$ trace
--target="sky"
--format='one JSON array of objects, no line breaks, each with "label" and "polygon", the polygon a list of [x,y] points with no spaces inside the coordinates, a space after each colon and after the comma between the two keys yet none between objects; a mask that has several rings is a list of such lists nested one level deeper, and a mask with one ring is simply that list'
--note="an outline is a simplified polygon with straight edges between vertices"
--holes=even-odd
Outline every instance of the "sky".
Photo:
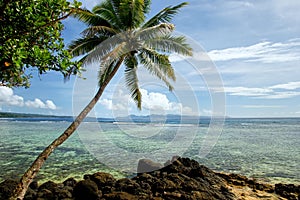
[{"label": "sky", "polygon": [[[189,5],[183,8],[179,14],[175,16],[173,22],[176,28],[176,34],[186,36],[194,49],[193,58],[178,57],[178,55],[169,55],[176,73],[177,81],[173,83],[175,90],[171,93],[164,84],[154,77],[149,75],[140,66],[139,77],[143,99],[142,103],[143,107],[142,111],[137,110],[135,104],[131,101],[128,90],[124,87],[123,70],[119,72],[109,85],[91,114],[100,117],[107,117],[124,116],[130,114],[144,115],[153,114],[177,114],[206,116],[211,115],[224,115],[232,117],[300,117],[300,0],[268,0],[264,1],[256,0],[190,0]],[[97,88],[97,83],[95,75],[97,70],[94,66],[87,66],[87,72],[83,74],[85,80],[73,76],[69,82],[64,82],[61,75],[52,71],[42,76],[34,75],[29,89],[0,87],[0,111],[62,115],[76,115],[91,98]],[[79,37],[85,26],[73,18],[69,18],[64,21],[65,29],[63,33],[66,44]],[[153,0],[150,16],[167,6],[179,4],[183,1],[176,0]],[[84,6],[90,9],[100,1],[88,0],[82,2]]]}]

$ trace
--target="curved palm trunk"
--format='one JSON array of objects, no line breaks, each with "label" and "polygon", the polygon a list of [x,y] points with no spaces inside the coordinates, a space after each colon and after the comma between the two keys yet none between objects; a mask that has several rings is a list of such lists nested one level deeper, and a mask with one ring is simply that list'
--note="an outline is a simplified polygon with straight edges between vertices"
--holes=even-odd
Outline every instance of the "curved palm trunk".
[{"label": "curved palm trunk", "polygon": [[61,135],[56,139],[46,148],[44,150],[36,159],[22,177],[10,200],[21,200],[23,199],[30,184],[33,180],[46,160],[54,150],[56,148],[69,138],[74,132],[76,130],[83,120],[94,107],[100,98],[104,90],[119,68],[123,60],[123,58],[122,57],[116,65],[114,69],[105,81],[101,86],[98,91],[94,97],[82,111],[76,118],[69,127],[65,130],[63,134]]}]

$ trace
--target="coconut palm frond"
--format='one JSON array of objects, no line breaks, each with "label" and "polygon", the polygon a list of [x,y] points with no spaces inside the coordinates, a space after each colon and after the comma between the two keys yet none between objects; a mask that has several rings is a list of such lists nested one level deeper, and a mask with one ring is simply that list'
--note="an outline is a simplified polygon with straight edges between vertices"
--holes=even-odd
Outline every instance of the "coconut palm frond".
[{"label": "coconut palm frond", "polygon": [[179,9],[189,4],[186,2],[184,2],[180,4],[172,7],[171,6],[167,7],[162,10],[157,14],[145,23],[142,27],[145,28],[157,25],[160,23],[170,23],[172,19],[179,11]]},{"label": "coconut palm frond", "polygon": [[163,75],[172,80],[175,81],[176,79],[175,73],[168,56],[166,55],[161,54],[153,50],[149,49],[143,49],[142,52],[144,58],[152,63],[152,64],[157,66],[162,73]]},{"label": "coconut palm frond", "polygon": [[[124,55],[128,52],[127,43],[124,42],[120,44],[115,48],[111,51],[104,55],[100,58],[98,59],[102,62],[100,62],[99,76],[101,80],[100,79],[99,84],[101,84],[105,78],[102,78],[108,76],[112,70],[114,66],[114,62],[115,63],[120,60],[123,59]],[[87,57],[85,61],[86,63],[90,62]],[[94,55],[93,58],[94,59],[95,59]]]},{"label": "coconut palm frond", "polygon": [[108,66],[104,69],[100,68],[103,70],[99,70],[98,75],[98,84],[99,86],[103,85],[103,84],[107,79],[112,71],[116,65],[116,63],[119,61],[115,60],[117,61],[114,61]]},{"label": "coconut palm frond", "polygon": [[138,81],[137,70],[138,62],[136,57],[131,55],[126,57],[124,61],[126,67],[125,70],[125,80],[126,84],[130,91],[131,96],[134,101],[139,109],[141,109],[142,103],[142,95],[140,91]]},{"label": "coconut palm frond", "polygon": [[[119,57],[114,57],[116,55],[115,53],[120,50],[121,47],[124,48],[126,47],[126,43],[122,41],[122,40],[120,37],[116,36],[112,37],[111,36],[109,40],[106,40],[99,44],[91,51],[85,61],[86,64],[94,62],[104,62],[102,61],[108,62],[113,59]],[[118,54],[119,55],[121,52],[118,53]],[[111,56],[113,57],[109,57],[110,56]]]},{"label": "coconut palm frond", "polygon": [[86,9],[77,9],[76,12],[73,13],[73,17],[74,17],[83,22],[88,26],[102,25],[103,26],[110,26],[108,22],[100,16],[95,14],[92,12]]},{"label": "coconut palm frond", "polygon": [[173,24],[167,23],[161,23],[161,24],[154,26],[143,29],[138,30],[136,33],[136,37],[140,38],[140,40],[145,41],[146,41],[157,38],[162,37],[166,35],[169,35],[174,29],[175,28]]},{"label": "coconut palm frond", "polygon": [[86,54],[90,52],[100,43],[106,39],[106,37],[102,38],[96,37],[92,37],[94,38],[82,38],[72,41],[70,45],[68,47],[69,52],[70,50],[71,55],[75,57],[78,56]]},{"label": "coconut palm frond", "polygon": [[151,0],[144,0],[144,12],[143,10],[144,14],[148,14],[150,11]]},{"label": "coconut palm frond", "polygon": [[82,32],[82,35],[84,35],[84,37],[88,38],[93,37],[97,35],[103,35],[107,37],[115,35],[117,32],[118,31],[114,29],[106,26],[91,26],[89,27]]},{"label": "coconut palm frond", "polygon": [[176,53],[187,56],[192,56],[193,54],[192,49],[186,41],[185,37],[180,36],[176,36],[167,35],[160,37],[158,37],[153,39],[145,40],[145,46],[147,46],[152,49],[153,49],[167,53]]},{"label": "coconut palm frond", "polygon": [[[118,7],[120,3],[118,3],[120,2],[115,0],[113,1],[105,1],[98,5],[93,8],[93,12],[94,14],[99,16],[103,19],[109,23],[109,27],[112,27],[117,30],[122,30],[123,26],[123,25],[120,20]],[[99,25],[101,24],[96,24]]]},{"label": "coconut palm frond", "polygon": [[173,86],[172,85],[168,79],[169,78],[175,81],[175,74],[173,69],[169,62],[167,61],[165,56],[161,55],[154,55],[152,51],[144,49],[139,55],[139,58],[141,63],[151,74],[155,76],[159,79],[163,81],[169,89],[171,91],[173,90]]}]

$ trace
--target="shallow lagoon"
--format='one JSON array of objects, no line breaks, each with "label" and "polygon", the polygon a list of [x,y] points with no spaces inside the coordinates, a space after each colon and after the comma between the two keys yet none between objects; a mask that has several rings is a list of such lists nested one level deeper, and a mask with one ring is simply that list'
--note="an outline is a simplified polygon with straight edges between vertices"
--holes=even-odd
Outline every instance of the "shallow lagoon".
[{"label": "shallow lagoon", "polygon": [[[136,167],[137,158],[145,157],[145,155],[154,156],[157,161],[163,161],[169,158],[169,153],[178,152],[183,155],[194,159],[214,170],[227,172],[238,173],[265,181],[275,183],[279,182],[300,184],[300,119],[227,119],[220,136],[209,154],[204,157],[199,157],[199,151],[204,139],[207,135],[208,123],[204,122],[199,124],[152,124],[144,123],[134,124],[85,122],[76,133],[52,154],[46,162],[38,176],[38,180],[45,181],[50,179],[60,181],[69,177],[82,178],[83,174],[92,173],[98,171],[103,171],[111,173],[117,177],[123,177],[132,174],[132,169]],[[17,177],[21,175],[45,146],[65,130],[70,122],[57,120],[53,121],[26,120],[22,121],[0,120],[0,180]],[[175,139],[178,143],[172,143]]]}]

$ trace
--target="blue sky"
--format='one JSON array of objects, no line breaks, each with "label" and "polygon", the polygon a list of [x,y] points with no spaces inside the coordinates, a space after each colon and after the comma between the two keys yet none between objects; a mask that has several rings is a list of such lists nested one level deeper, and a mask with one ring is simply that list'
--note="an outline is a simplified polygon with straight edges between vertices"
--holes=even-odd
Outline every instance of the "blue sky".
[{"label": "blue sky", "polygon": [[[129,99],[128,91],[123,87],[122,70],[112,81],[92,114],[98,116],[107,117],[131,114],[164,114],[168,113],[179,114],[204,115],[219,114],[213,109],[220,104],[224,104],[227,116],[238,117],[300,117],[300,11],[300,0],[268,0],[264,1],[224,0],[191,0],[189,5],[183,9],[173,20],[177,32],[192,39],[197,46],[201,46],[212,61],[200,66],[193,66],[184,58],[179,58],[174,55],[171,56],[177,76],[174,93],[169,92],[164,85],[154,78],[146,74],[142,69],[139,73],[143,96],[143,108],[141,112],[136,110],[134,104]],[[0,111],[66,115],[72,115],[78,113],[95,91],[96,85],[93,79],[95,71],[91,71],[84,74],[89,80],[78,79],[74,77],[65,84],[60,74],[52,72],[42,76],[35,76],[29,89],[18,88],[12,89],[0,87]],[[207,64],[213,66],[222,80],[226,101],[222,102],[211,100],[220,89],[209,83],[214,76],[205,75],[205,68]],[[73,39],[78,37],[85,26],[73,19],[68,19],[64,21],[65,27],[63,35],[67,44]],[[183,1],[172,0],[156,1],[152,2],[152,15],[167,6],[177,4]],[[91,8],[100,1],[88,0],[83,2],[84,7]],[[199,61],[203,52],[198,49],[194,51],[194,58]],[[201,70],[196,71],[195,67]]]}]

